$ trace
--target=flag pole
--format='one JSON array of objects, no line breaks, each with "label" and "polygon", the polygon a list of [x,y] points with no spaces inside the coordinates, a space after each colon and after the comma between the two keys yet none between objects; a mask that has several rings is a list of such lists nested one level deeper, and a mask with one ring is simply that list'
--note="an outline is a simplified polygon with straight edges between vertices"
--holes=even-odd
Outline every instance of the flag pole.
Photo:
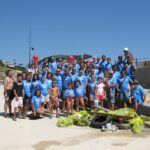
[{"label": "flag pole", "polygon": [[29,68],[31,64],[31,28],[29,31]]}]

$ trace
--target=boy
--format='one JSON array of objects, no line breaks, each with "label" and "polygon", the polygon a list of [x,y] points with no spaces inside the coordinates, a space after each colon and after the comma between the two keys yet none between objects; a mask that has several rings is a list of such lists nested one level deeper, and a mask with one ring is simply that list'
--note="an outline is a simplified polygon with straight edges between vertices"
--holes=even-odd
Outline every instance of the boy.
[{"label": "boy", "polygon": [[55,105],[56,109],[56,117],[59,118],[58,110],[59,104],[59,99],[58,98],[59,94],[59,90],[57,86],[56,88],[56,82],[54,79],[52,83],[52,88],[50,90],[50,97],[51,111],[52,115],[53,113],[53,108]]},{"label": "boy", "polygon": [[23,103],[23,96],[24,98],[23,89],[22,76],[23,75],[19,73],[18,75],[17,73],[17,80],[14,84],[14,92],[15,98],[13,99],[11,105],[12,103],[12,108],[14,108],[14,115],[13,120],[16,121],[17,121],[16,118],[16,114],[17,108],[19,113],[19,118],[22,119],[23,117],[22,118]]}]

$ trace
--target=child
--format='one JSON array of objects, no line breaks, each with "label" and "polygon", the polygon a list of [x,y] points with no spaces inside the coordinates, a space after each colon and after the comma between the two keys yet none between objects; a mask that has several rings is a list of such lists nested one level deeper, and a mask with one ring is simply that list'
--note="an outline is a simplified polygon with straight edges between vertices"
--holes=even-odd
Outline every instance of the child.
[{"label": "child", "polygon": [[135,106],[135,111],[137,111],[140,104],[141,105],[142,105],[146,98],[145,93],[143,89],[139,84],[137,80],[134,80],[132,86],[131,90],[130,101],[129,100],[130,104],[132,99]]},{"label": "child", "polygon": [[42,104],[43,100],[42,102],[41,92],[38,88],[35,92],[35,95],[33,96],[31,101],[32,105],[32,110],[35,116],[36,115],[39,116],[37,115],[42,115],[46,112],[49,113],[49,110],[48,109],[44,109],[42,106]]},{"label": "child", "polygon": [[65,90],[64,95],[65,100],[66,98],[67,104],[67,111],[69,116],[70,111],[71,109],[71,115],[73,112],[74,99],[75,95],[74,92],[72,88],[72,84],[70,83],[68,83],[68,89]]},{"label": "child", "polygon": [[14,84],[14,93],[15,97],[12,101],[12,104],[11,102],[13,109],[14,107],[14,115],[13,120],[16,121],[16,114],[17,108],[19,113],[19,118],[22,119],[23,117],[22,118],[23,104],[23,95],[24,97],[23,90],[22,75],[23,74],[18,73],[17,76],[17,80]]},{"label": "child", "polygon": [[89,92],[90,94],[89,98],[90,96],[89,100],[90,98],[90,107],[93,108],[94,106],[93,107],[95,96],[95,89],[96,81],[96,77],[93,75],[92,74],[91,81],[92,82],[88,83]]},{"label": "child", "polygon": [[52,83],[52,88],[50,90],[50,98],[51,112],[53,115],[53,108],[55,105],[56,109],[56,117],[59,118],[58,110],[59,104],[59,98],[58,100],[59,93],[59,89],[60,88],[56,87],[56,82],[54,79]]},{"label": "child", "polygon": [[85,108],[85,106],[83,98],[85,93],[84,87],[82,85],[81,87],[80,81],[76,81],[76,85],[75,83],[76,86],[74,91],[75,93],[76,107],[76,111],[79,111],[79,102],[83,108],[84,110]]},{"label": "child", "polygon": [[101,81],[103,81],[102,77],[98,77],[98,82],[95,87],[95,97],[96,99],[94,103],[96,103],[96,100],[100,101],[102,103],[100,104],[103,109],[104,101],[106,99],[106,95],[105,86],[103,82]]}]

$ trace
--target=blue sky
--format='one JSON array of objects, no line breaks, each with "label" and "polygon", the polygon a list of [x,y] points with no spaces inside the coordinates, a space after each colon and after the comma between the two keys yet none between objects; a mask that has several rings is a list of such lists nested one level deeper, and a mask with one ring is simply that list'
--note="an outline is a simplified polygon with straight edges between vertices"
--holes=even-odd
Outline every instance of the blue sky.
[{"label": "blue sky", "polygon": [[41,58],[55,54],[80,54],[86,53],[98,56],[104,54],[115,59],[119,55],[123,54],[122,49],[127,46],[132,52],[136,58],[141,58],[150,57],[150,1],[148,0],[0,0],[0,59],[4,59],[12,63],[14,58],[18,61],[16,62],[25,64],[28,63],[28,52],[29,30],[31,27],[32,33],[32,45],[35,49],[32,54],[36,53]]}]

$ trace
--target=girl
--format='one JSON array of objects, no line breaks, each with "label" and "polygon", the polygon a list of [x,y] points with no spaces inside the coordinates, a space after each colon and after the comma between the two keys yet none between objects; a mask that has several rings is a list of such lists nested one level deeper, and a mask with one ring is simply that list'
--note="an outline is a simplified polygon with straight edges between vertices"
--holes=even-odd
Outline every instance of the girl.
[{"label": "girl", "polygon": [[96,99],[94,103],[96,103],[96,100],[100,101],[102,103],[100,104],[103,109],[104,101],[106,99],[106,95],[105,86],[103,82],[101,81],[103,81],[102,77],[98,77],[98,82],[95,87],[95,97]]},{"label": "girl", "polygon": [[80,81],[76,81],[76,85],[75,83],[76,86],[74,91],[75,93],[76,107],[76,111],[79,111],[79,102],[83,108],[84,110],[85,108],[85,106],[83,98],[85,93],[84,87],[82,85],[81,87]]},{"label": "girl", "polygon": [[74,98],[75,95],[73,89],[72,88],[72,84],[70,83],[68,83],[68,89],[65,90],[64,95],[65,100],[66,98],[67,104],[67,111],[69,116],[70,111],[71,109],[71,115],[73,112]]}]

